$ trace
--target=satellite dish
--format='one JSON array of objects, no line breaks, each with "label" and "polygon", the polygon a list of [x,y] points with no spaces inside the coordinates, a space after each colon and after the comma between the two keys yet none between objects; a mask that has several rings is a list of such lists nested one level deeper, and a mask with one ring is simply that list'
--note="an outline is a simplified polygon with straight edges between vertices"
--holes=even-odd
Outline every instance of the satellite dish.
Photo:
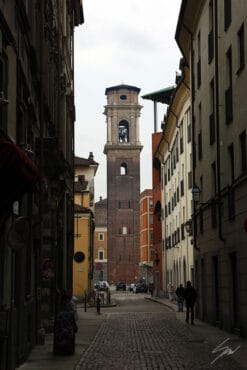
[{"label": "satellite dish", "polygon": [[28,219],[24,217],[18,217],[11,226],[9,231],[8,234],[8,243],[11,249],[16,250],[18,250],[24,247],[28,242],[30,234],[30,223]]}]

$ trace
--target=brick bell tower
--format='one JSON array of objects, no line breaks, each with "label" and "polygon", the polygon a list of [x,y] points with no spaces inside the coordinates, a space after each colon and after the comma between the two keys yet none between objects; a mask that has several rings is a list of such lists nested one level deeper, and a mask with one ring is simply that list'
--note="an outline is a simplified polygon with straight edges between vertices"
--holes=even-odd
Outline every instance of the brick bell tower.
[{"label": "brick bell tower", "polygon": [[139,225],[140,213],[139,198],[140,200],[140,154],[142,146],[139,140],[139,119],[142,106],[138,103],[139,88],[133,86],[123,85],[106,88],[105,93],[107,97],[107,102],[104,113],[106,115],[107,131],[107,142],[103,150],[107,157],[107,212],[108,220],[107,224],[108,230],[108,280],[110,283],[123,280],[128,283],[134,282],[136,277],[140,279],[139,257],[140,239],[140,229]]}]

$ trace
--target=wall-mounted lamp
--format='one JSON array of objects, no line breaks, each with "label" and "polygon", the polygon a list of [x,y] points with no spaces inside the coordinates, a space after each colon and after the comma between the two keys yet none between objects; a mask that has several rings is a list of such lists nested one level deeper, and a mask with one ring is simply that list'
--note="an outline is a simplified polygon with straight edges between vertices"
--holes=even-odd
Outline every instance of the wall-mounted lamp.
[{"label": "wall-mounted lamp", "polygon": [[185,229],[187,233],[191,236],[193,235],[192,223],[192,219],[190,219],[183,225],[185,225]]},{"label": "wall-mounted lamp", "polygon": [[195,203],[201,205],[207,205],[218,204],[222,204],[223,203],[216,199],[214,199],[214,198],[207,202],[200,202],[200,198],[201,192],[200,188],[196,185],[195,184],[192,190],[192,198]]},{"label": "wall-mounted lamp", "polygon": [[192,190],[192,197],[193,201],[198,202],[200,202],[200,195],[201,191],[199,187],[196,185],[195,185]]}]

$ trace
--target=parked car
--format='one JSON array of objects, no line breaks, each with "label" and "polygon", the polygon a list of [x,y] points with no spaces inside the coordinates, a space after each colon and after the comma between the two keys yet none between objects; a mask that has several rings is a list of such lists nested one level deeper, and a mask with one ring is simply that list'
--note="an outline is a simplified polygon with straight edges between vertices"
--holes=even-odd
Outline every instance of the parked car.
[{"label": "parked car", "polygon": [[140,283],[136,284],[136,285],[133,290],[134,293],[146,293],[148,292],[148,288],[147,284],[143,283]]},{"label": "parked car", "polygon": [[122,281],[120,283],[119,281],[116,285],[116,289],[117,291],[120,290],[126,291],[126,283]]}]

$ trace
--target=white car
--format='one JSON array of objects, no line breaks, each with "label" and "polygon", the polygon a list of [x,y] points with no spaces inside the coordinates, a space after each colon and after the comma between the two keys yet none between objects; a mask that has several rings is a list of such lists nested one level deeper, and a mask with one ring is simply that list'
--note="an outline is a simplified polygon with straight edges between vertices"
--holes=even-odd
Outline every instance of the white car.
[{"label": "white car", "polygon": [[106,281],[97,281],[99,282],[95,284],[96,289],[101,290],[107,290],[105,289],[109,288],[109,283]]}]

